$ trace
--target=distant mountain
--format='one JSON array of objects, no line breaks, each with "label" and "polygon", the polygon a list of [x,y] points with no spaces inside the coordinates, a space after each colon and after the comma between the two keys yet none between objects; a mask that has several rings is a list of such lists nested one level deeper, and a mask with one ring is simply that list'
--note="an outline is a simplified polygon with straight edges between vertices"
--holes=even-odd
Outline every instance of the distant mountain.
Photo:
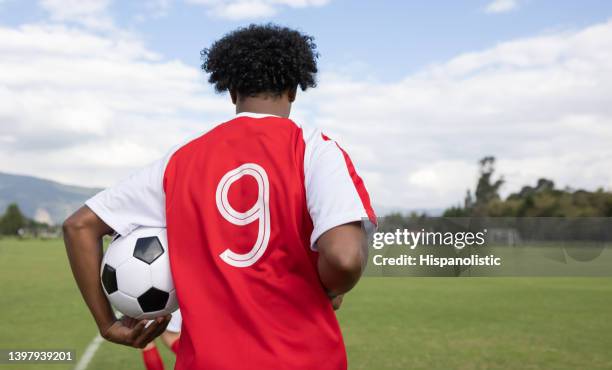
[{"label": "distant mountain", "polygon": [[8,204],[16,202],[25,215],[38,221],[54,224],[60,224],[65,218],[79,207],[90,197],[101,190],[99,189],[65,185],[52,181],[29,176],[0,173],[0,215],[4,212]]},{"label": "distant mountain", "polygon": [[[35,220],[52,224],[60,224],[70,214],[83,204],[85,200],[97,193],[100,189],[66,185],[52,181],[29,176],[0,173],[0,215],[10,203],[17,203],[26,216]],[[374,206],[378,216],[385,216],[396,211],[406,215],[413,211],[419,213],[425,213],[431,216],[439,216],[444,211],[440,209],[418,209],[378,206]]]}]

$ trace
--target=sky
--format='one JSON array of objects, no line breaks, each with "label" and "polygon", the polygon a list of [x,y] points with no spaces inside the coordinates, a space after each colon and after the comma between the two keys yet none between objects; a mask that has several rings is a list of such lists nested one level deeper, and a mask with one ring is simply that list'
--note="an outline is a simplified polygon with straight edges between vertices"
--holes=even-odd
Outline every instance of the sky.
[{"label": "sky", "polygon": [[506,179],[502,194],[509,194],[544,177],[554,180],[559,187],[612,189],[612,1],[479,0],[470,1],[229,0],[154,0],[132,1],[94,0],[0,0],[0,171],[37,176],[75,185],[106,187],[164,155],[171,147],[232,117],[234,108],[226,95],[215,93],[200,68],[200,51],[231,30],[252,23],[272,22],[295,28],[314,36],[320,53],[318,87],[299,94],[291,116],[301,124],[321,127],[350,153],[379,209],[441,209],[461,202],[467,188],[473,188],[477,177],[477,161],[485,155],[497,157],[497,172]]}]

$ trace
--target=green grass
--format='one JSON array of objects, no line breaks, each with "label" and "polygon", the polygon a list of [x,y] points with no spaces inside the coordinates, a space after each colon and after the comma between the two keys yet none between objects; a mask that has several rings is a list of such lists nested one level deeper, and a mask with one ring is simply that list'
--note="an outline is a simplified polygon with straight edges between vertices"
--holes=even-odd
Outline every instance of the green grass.
[{"label": "green grass", "polygon": [[[0,239],[0,305],[1,309],[0,338],[0,348],[27,349],[75,349],[78,359],[97,332],[95,324],[82,300],[72,276],[61,240],[28,240]],[[125,347],[125,348],[109,343],[103,343],[88,369],[141,369],[139,351]],[[42,369],[51,368],[55,370],[72,369],[75,365],[63,364],[21,364],[17,366],[0,364],[0,370]],[[167,361],[167,369],[172,369],[172,357],[168,350],[162,347],[162,354]]]},{"label": "green grass", "polygon": [[612,369],[612,324],[610,313],[612,302],[612,280],[608,278],[369,278],[363,280],[355,291],[347,298],[339,319],[345,335],[351,369]]},{"label": "green grass", "polygon": [[[338,314],[345,338],[351,369],[583,369],[612,369],[612,278],[516,278],[365,278],[347,298]],[[21,241],[3,238],[0,242],[0,300],[2,319],[0,326],[0,348],[44,349],[49,348],[67,348],[77,350],[77,358],[96,333],[96,329],[73,281],[61,241]],[[88,369],[143,369],[138,351],[104,342]],[[0,365],[0,369],[71,369],[69,365]],[[164,347],[162,351],[168,370],[172,368],[172,356]]]}]

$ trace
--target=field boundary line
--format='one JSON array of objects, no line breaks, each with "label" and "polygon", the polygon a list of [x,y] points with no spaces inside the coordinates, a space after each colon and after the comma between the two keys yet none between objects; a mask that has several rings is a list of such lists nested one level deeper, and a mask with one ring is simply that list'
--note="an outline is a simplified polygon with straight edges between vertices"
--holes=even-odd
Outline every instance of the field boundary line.
[{"label": "field boundary line", "polygon": [[92,340],[86,348],[81,358],[75,366],[73,370],[86,370],[94,356],[99,347],[103,341],[103,339],[98,333]]}]

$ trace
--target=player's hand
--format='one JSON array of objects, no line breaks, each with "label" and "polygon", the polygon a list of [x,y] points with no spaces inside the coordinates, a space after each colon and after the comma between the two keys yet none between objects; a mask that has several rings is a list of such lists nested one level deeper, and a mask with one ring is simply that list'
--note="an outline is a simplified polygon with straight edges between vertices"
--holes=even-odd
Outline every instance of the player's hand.
[{"label": "player's hand", "polygon": [[147,327],[148,320],[137,320],[126,316],[116,321],[101,334],[107,341],[137,348],[143,348],[158,336],[164,332],[171,318],[171,315],[155,318]]},{"label": "player's hand", "polygon": [[344,294],[342,294],[330,299],[334,310],[338,310],[341,306],[343,301]]}]

